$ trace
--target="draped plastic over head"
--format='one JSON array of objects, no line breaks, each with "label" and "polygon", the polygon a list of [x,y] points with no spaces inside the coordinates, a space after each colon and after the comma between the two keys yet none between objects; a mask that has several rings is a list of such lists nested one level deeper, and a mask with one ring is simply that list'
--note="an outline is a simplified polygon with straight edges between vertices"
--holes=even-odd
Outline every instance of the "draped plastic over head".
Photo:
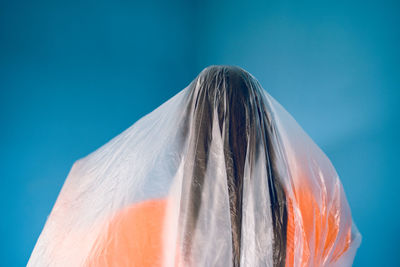
[{"label": "draped plastic over head", "polygon": [[362,238],[353,222],[344,191],[334,168],[326,156],[293,119],[260,85],[253,76],[241,68],[229,66],[210,66],[202,71],[189,86],[106,144],[87,156],[75,162],[33,251],[27,266],[260,266],[350,266]]}]

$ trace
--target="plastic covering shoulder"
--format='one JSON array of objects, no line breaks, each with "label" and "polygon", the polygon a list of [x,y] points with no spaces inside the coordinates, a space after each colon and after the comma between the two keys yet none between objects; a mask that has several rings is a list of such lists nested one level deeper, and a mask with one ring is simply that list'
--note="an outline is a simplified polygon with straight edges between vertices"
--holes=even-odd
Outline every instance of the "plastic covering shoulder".
[{"label": "plastic covering shoulder", "polygon": [[163,266],[167,267],[188,266],[250,266],[351,266],[362,238],[353,221],[343,187],[331,162],[281,105],[272,98],[252,75],[239,67],[227,66],[210,66],[202,71],[186,88],[126,130],[95,151],[74,163],[31,255],[28,266]]}]

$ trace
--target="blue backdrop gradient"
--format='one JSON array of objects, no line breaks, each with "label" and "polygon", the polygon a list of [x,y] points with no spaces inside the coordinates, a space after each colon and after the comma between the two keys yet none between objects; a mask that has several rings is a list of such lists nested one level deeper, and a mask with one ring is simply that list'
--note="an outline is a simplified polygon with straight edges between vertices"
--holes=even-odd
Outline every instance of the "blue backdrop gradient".
[{"label": "blue backdrop gradient", "polygon": [[400,69],[400,3],[395,1],[292,1],[182,1],[157,1],[59,0],[0,0],[0,197],[1,219],[0,266],[24,266],[27,261],[73,162],[95,150],[187,86],[204,67],[214,64],[228,64],[241,66],[255,76],[267,91],[290,112],[333,162],[344,186],[354,219],[363,237],[353,266],[399,266],[399,226],[400,184],[398,176]]}]

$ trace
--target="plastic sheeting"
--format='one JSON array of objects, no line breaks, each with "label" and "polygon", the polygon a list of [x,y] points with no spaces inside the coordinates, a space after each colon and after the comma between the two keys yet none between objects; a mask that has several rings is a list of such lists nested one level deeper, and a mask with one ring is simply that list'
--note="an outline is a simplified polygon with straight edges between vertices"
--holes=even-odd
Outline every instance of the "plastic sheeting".
[{"label": "plastic sheeting", "polygon": [[293,119],[261,86],[253,76],[241,68],[230,66],[210,66],[202,71],[190,85],[97,150],[74,163],[29,260],[28,266],[257,266],[351,266],[362,237],[352,220],[351,213],[342,185],[334,168],[326,156]]}]

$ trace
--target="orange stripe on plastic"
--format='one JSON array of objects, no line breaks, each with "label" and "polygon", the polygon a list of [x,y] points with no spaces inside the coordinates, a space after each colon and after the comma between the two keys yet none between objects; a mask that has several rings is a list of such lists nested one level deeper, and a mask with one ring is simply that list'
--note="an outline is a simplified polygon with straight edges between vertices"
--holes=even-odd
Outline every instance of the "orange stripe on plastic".
[{"label": "orange stripe on plastic", "polygon": [[163,259],[163,242],[162,238],[163,232],[163,226],[167,202],[165,199],[156,199],[134,204],[124,209],[115,216],[110,223],[107,232],[99,239],[95,250],[87,262],[87,267],[113,267],[130,266],[153,267],[161,266]]}]

